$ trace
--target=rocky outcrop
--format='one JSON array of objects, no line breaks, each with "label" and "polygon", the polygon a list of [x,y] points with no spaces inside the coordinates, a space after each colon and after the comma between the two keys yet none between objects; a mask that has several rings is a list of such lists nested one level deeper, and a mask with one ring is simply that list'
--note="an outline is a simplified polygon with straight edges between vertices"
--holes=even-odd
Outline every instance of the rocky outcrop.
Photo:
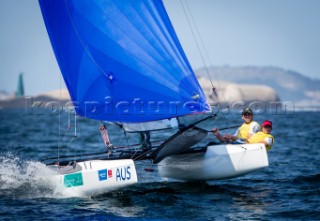
[{"label": "rocky outcrop", "polygon": [[[264,103],[279,101],[277,94],[273,89],[267,86],[263,85],[239,84],[233,84],[235,83],[221,81],[215,82],[216,91],[218,95],[218,99],[213,95],[212,91],[212,87],[210,81],[203,77],[198,79],[200,84],[204,91],[208,99],[209,103],[213,105],[217,103],[226,104],[228,105],[236,103],[248,103],[256,101]],[[0,107],[5,108],[20,108],[31,107],[37,105],[41,107],[51,107],[51,105],[57,105],[58,100],[60,105],[64,105],[71,100],[67,89],[63,89],[61,90],[56,90],[43,93],[32,97],[28,96],[23,97],[19,98],[12,98],[0,101]]]},{"label": "rocky outcrop", "polygon": [[210,104],[214,104],[218,102],[225,104],[243,103],[258,102],[264,103],[275,102],[279,102],[280,100],[275,90],[270,87],[264,85],[244,84],[237,84],[223,81],[219,81],[215,82],[214,86],[218,96],[218,100],[213,94],[211,82],[207,78],[201,77],[203,78],[199,78],[199,82],[205,93],[208,99]]},{"label": "rocky outcrop", "polygon": [[[221,66],[219,67],[214,67],[196,70],[196,73],[199,78],[205,77],[209,74],[212,80],[213,78],[215,85],[217,81],[225,81],[241,85],[264,85],[273,89],[278,95],[282,102],[289,102],[295,104],[296,107],[311,107],[320,108],[320,79],[312,79],[297,72],[276,67],[265,67],[243,66]],[[248,90],[250,90],[248,86],[246,86]]]},{"label": "rocky outcrop", "polygon": [[58,100],[70,100],[70,96],[68,90],[66,89],[62,89],[60,90],[56,90],[43,93],[39,94],[40,95],[35,96],[35,100],[38,97],[46,97]]},{"label": "rocky outcrop", "polygon": [[15,96],[9,97],[5,98],[7,99],[0,100],[0,108],[31,108],[36,106],[40,108],[52,108],[52,106],[65,105],[70,101],[70,97],[68,92],[66,88],[61,90],[56,90],[47,92],[34,96],[14,97]]}]

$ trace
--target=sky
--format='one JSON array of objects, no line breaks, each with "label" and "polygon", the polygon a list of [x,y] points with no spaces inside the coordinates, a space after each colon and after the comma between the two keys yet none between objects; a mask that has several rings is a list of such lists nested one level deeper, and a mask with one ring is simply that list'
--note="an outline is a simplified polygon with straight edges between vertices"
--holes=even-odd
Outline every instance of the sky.
[{"label": "sky", "polygon": [[[222,66],[226,65],[235,66],[272,66],[295,71],[314,79],[320,79],[320,0],[314,0],[180,0],[163,0],[168,13],[183,48],[194,70],[204,66]],[[19,72],[24,74],[25,91],[28,96],[65,87],[56,61],[48,37],[37,0],[0,0],[0,89],[12,93],[16,91]],[[194,31],[196,37],[194,38],[191,30],[190,24]]]}]

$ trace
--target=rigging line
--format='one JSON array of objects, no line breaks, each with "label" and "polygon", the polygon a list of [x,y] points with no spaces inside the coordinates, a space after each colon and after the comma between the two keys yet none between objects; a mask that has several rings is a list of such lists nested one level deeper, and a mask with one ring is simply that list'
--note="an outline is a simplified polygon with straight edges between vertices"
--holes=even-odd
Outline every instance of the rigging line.
[{"label": "rigging line", "polygon": [[58,163],[60,160],[60,148],[61,142],[60,144],[61,140],[60,140],[61,138],[61,130],[60,132],[61,128],[60,130],[61,124],[61,113],[63,112],[60,112],[61,106],[61,84],[62,78],[60,74],[59,81],[59,113],[60,111],[58,119],[59,124],[58,135],[59,136],[58,141]]},{"label": "rigging line", "polygon": [[[66,146],[67,148],[67,153],[73,153],[73,157],[74,159],[72,160],[76,161],[77,155],[77,149],[75,146],[74,150],[71,150],[71,145],[77,138],[77,129],[76,116],[76,112],[74,112],[74,134],[70,140],[67,144]],[[70,122],[71,124],[71,120],[70,118]]]},{"label": "rigging line", "polygon": [[238,164],[238,168],[243,168],[241,167],[240,166],[241,162],[243,167],[244,161],[243,160],[247,152],[247,149],[245,147],[241,146],[240,148],[245,149],[245,150],[241,156],[239,161]]},{"label": "rigging line", "polygon": [[[81,128],[79,125],[78,127],[77,120],[78,117],[75,111],[74,118],[74,124],[75,126],[73,139],[77,141],[79,147],[77,149],[77,146],[74,148],[75,152],[74,156],[76,161],[77,156],[79,155],[81,157],[83,153],[84,149],[83,147],[82,149],[80,145],[83,145],[83,139],[81,135]],[[78,139],[78,134],[77,136],[78,132],[80,134],[79,138],[81,139],[79,141]]]},{"label": "rigging line", "polygon": [[[199,43],[198,43],[196,35],[193,28],[187,12],[183,3],[182,0],[180,0],[180,2],[181,4],[186,17],[192,34],[197,47],[198,51],[200,55],[205,68],[207,74],[209,78],[210,82],[212,86],[213,89],[214,87],[213,83],[209,74],[208,68],[204,57],[201,51],[201,49]],[[194,20],[193,21],[194,25],[196,30],[198,34],[198,36],[200,36],[199,32],[195,23]],[[192,19],[194,19],[193,18],[189,7],[187,3],[186,4],[188,8],[189,14],[190,14]],[[203,46],[203,43],[201,37],[199,37],[202,44]]]},{"label": "rigging line", "polygon": [[[211,62],[211,60],[207,50],[200,34],[198,27],[196,23],[193,15],[190,8],[187,0],[185,0],[185,3],[186,5],[192,21],[193,23],[199,39],[205,54],[210,66],[213,66]],[[213,92],[216,97],[218,102],[218,106],[221,106],[221,102],[217,94],[216,89],[213,84],[212,78],[211,77],[207,66],[204,62],[206,74],[207,74],[209,79],[211,83]],[[224,102],[226,102],[226,100],[224,94],[221,94],[223,98]],[[189,21],[189,25],[192,32],[193,33],[191,24]],[[202,56],[200,49],[200,47],[198,47],[199,52],[201,55]],[[197,42],[194,34],[194,40]],[[187,15],[186,10],[185,13],[187,18],[188,18]],[[215,75],[214,71],[213,70],[213,75]],[[204,58],[202,59],[204,60]],[[181,3],[182,5],[182,2]]]},{"label": "rigging line", "polygon": [[64,133],[64,139],[62,140],[66,141],[67,137],[67,133],[68,133],[71,127],[70,122],[71,122],[70,115],[68,112],[69,111],[66,111],[67,115],[67,119],[68,117],[67,122],[67,127]]},{"label": "rigging line", "polygon": [[[124,129],[122,124],[118,123],[112,122],[112,124],[117,125],[123,133],[124,136],[120,138],[122,139],[117,142],[121,144],[122,144],[122,142],[126,143],[125,147],[126,146],[127,147],[131,146],[129,144],[129,139],[127,133]],[[117,149],[115,148],[117,147],[113,146],[114,149]]]},{"label": "rigging line", "polygon": [[[207,50],[200,33],[198,27],[196,23],[193,15],[190,8],[187,0],[185,0],[185,3],[186,5],[191,18],[191,20],[193,23],[198,37],[200,41],[201,45],[203,49],[208,62],[211,67],[213,66],[211,62],[211,60]],[[208,77],[211,83],[213,92],[216,97],[218,101],[219,106],[221,102],[220,101],[214,86],[213,83],[211,76],[209,72],[208,67],[209,66],[205,65],[205,70]],[[213,73],[214,75],[214,72]]]},{"label": "rigging line", "polygon": [[[116,143],[120,143],[124,142],[125,143],[121,148],[125,148],[132,146],[135,146],[133,145],[129,145],[129,139],[127,135],[127,133],[123,127],[124,126],[120,123],[117,123],[122,121],[120,119],[119,117],[116,117],[120,120],[117,122],[112,122],[105,121],[101,121],[101,124],[106,126],[107,123],[109,123],[109,124],[117,126],[122,131],[124,135],[123,138],[121,135],[121,140],[117,140],[119,141]],[[120,146],[116,146],[112,145],[113,150],[111,150],[111,152],[114,151],[119,148],[121,147]],[[111,143],[112,136],[109,137]],[[108,137],[109,135],[109,130],[108,132]]]},{"label": "rigging line", "polygon": [[[212,89],[212,93],[213,93],[217,100],[217,104],[218,108],[221,107],[221,103],[217,93],[216,89],[213,84],[211,77],[209,73],[208,68],[203,55],[201,51],[200,46],[198,42],[194,31],[192,27],[192,25],[188,16],[188,14],[183,4],[182,0],[180,0],[180,2],[184,11],[186,17],[192,34],[195,42],[197,46],[198,51],[201,57],[204,64],[205,70],[207,74],[211,84]],[[188,1],[185,1],[190,15],[192,21],[199,37],[200,41],[201,44],[202,42],[202,47],[203,47],[209,61],[210,63],[210,60],[207,52],[206,47],[205,47],[195,21],[193,17],[189,6],[187,2]]]},{"label": "rigging line", "polygon": [[136,161],[141,159],[145,157],[148,157],[148,155],[151,155],[153,151],[154,150],[150,149],[143,153],[139,155],[135,156],[139,149],[138,150],[137,149],[131,157],[132,160]]},{"label": "rigging line", "polygon": [[[205,61],[205,59],[201,51],[200,46],[197,41],[196,38],[196,34],[195,36],[194,32],[192,28],[192,25],[189,19],[188,18],[187,12],[184,7],[182,1],[183,0],[180,0],[181,3],[184,10],[186,16],[188,20],[189,24],[191,30],[195,41],[197,45],[198,49],[203,61],[205,68],[207,74],[213,88],[214,88],[213,82],[209,73],[208,67]],[[195,30],[200,41],[201,45],[204,50],[205,56],[206,54],[207,59],[209,62],[210,64],[210,59],[203,41],[202,39],[199,31],[194,18],[192,14],[187,0],[185,0],[185,2],[186,6],[191,18],[191,20],[195,28]]]},{"label": "rigging line", "polygon": [[[218,128],[220,132],[222,130],[227,130],[240,127],[242,125],[236,125],[232,126],[229,126],[221,128]],[[203,128],[197,127],[195,126],[196,129],[210,133],[208,132],[212,132],[212,130],[207,130]]]},{"label": "rigging line", "polygon": [[77,119],[76,121],[77,117],[75,112],[74,118],[75,126],[74,133],[74,137],[77,137]]},{"label": "rigging line", "polygon": [[129,139],[127,135],[127,133],[124,128],[122,124],[121,130],[123,131],[125,140],[127,144],[126,146],[128,147],[129,145]]},{"label": "rigging line", "polygon": [[137,152],[138,154],[138,151],[142,149],[142,147],[143,143],[137,148],[136,148],[134,153],[131,157],[131,159],[136,160],[140,158],[141,156],[145,156],[150,153],[151,153],[152,150],[151,149],[146,152],[146,153],[139,155],[136,157],[135,156]]}]

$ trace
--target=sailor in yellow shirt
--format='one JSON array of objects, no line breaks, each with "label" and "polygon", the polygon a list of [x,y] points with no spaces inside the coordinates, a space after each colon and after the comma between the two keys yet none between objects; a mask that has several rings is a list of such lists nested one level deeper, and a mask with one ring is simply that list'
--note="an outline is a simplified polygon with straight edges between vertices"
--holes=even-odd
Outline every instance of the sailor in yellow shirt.
[{"label": "sailor in yellow shirt", "polygon": [[244,141],[248,139],[254,134],[260,131],[260,126],[257,122],[253,121],[253,111],[249,108],[245,108],[242,112],[242,118],[245,122],[239,127],[234,135],[228,134],[224,136],[220,135],[218,129],[219,128],[216,128],[212,129],[213,134],[221,141],[230,142],[236,141],[240,143],[244,143]]},{"label": "sailor in yellow shirt", "polygon": [[269,150],[270,150],[274,142],[274,138],[273,137],[270,133],[272,129],[272,122],[268,120],[265,120],[262,124],[262,131],[258,132],[250,137],[247,141],[247,143],[262,143],[266,145],[266,149]]}]

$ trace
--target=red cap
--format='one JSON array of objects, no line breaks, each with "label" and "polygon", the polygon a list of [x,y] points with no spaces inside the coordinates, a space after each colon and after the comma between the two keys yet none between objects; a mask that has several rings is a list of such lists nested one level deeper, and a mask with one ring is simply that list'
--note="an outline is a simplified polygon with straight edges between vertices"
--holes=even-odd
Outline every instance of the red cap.
[{"label": "red cap", "polygon": [[266,120],[262,123],[262,127],[269,126],[272,128],[272,122],[268,120]]}]

